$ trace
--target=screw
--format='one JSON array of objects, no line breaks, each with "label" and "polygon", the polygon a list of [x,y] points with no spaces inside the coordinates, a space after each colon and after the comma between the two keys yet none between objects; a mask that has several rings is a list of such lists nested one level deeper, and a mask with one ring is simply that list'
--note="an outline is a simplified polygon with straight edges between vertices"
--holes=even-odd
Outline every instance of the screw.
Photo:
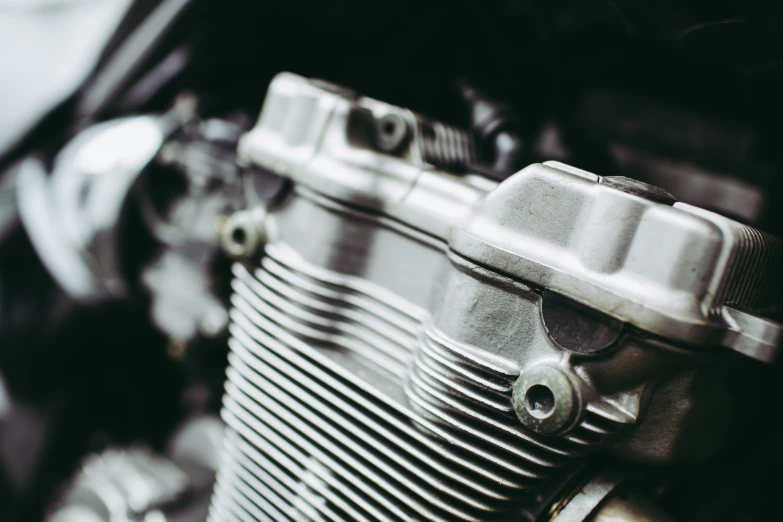
[{"label": "screw", "polygon": [[256,215],[256,213],[248,211],[240,211],[230,216],[222,227],[221,244],[227,255],[236,259],[248,259],[255,255],[266,241],[266,235],[261,216]]},{"label": "screw", "polygon": [[565,431],[571,426],[577,417],[580,409],[580,398],[570,378],[560,369],[550,366],[541,365],[528,368],[522,372],[513,387],[512,402],[515,413],[525,427],[538,433],[549,435]]}]

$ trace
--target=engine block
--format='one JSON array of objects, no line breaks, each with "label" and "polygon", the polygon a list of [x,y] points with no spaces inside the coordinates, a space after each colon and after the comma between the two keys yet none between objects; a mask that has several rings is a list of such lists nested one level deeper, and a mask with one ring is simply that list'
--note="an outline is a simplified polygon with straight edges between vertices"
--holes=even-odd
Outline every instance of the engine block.
[{"label": "engine block", "polygon": [[600,449],[632,462],[669,463],[708,448],[722,422],[700,422],[698,430],[677,430],[693,416],[702,415],[699,393],[720,397],[719,390],[700,388],[705,373],[720,372],[719,358],[729,349],[767,362],[776,358],[782,327],[763,315],[774,297],[771,265],[779,252],[777,240],[724,217],[677,202],[663,191],[625,178],[601,177],[557,162],[530,166],[500,184],[470,172],[471,144],[464,134],[419,115],[321,82],[283,73],[273,81],[258,125],[241,140],[239,153],[251,176],[287,178],[274,200],[233,220],[225,234],[244,258],[234,265],[229,366],[223,410],[228,432],[210,513],[212,520],[420,520],[447,521],[518,520],[536,492],[556,482]]}]

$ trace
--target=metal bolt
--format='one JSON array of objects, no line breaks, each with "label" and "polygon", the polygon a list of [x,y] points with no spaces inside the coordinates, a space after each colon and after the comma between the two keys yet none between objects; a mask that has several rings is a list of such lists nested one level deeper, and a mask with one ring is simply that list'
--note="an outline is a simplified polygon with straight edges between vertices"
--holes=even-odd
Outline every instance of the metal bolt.
[{"label": "metal bolt", "polygon": [[570,378],[560,369],[550,366],[541,365],[532,367],[523,371],[513,386],[512,405],[517,416],[525,427],[538,433],[549,435],[564,431],[571,426],[576,418],[580,408],[580,398]]},{"label": "metal bolt", "polygon": [[393,153],[398,152],[407,141],[408,137],[408,124],[402,116],[394,113],[390,113],[376,120],[376,143],[379,149],[384,152]]},{"label": "metal bolt", "polygon": [[251,211],[241,211],[234,214],[227,219],[223,227],[221,237],[221,244],[226,254],[235,259],[248,259],[255,255],[266,241],[266,235],[262,217]]}]

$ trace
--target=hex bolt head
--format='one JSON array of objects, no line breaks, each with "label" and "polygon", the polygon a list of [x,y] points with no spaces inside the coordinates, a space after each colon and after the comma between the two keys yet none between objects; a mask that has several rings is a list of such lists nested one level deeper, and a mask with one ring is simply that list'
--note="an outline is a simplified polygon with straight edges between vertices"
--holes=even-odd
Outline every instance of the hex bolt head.
[{"label": "hex bolt head", "polygon": [[225,253],[230,257],[236,259],[247,259],[252,257],[258,253],[266,240],[266,235],[263,220],[252,212],[248,211],[239,211],[230,216],[226,221],[222,228],[221,237],[221,245]]},{"label": "hex bolt head", "polygon": [[570,378],[561,370],[552,366],[541,365],[525,369],[514,384],[512,398],[512,405],[517,416],[525,427],[540,434],[550,435],[565,431],[570,427],[578,415],[580,408],[580,398]]}]

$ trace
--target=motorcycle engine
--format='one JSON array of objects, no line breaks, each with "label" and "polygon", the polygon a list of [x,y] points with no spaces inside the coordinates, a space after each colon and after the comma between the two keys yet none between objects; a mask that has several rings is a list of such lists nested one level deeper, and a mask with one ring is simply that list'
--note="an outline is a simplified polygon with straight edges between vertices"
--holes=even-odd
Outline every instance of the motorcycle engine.
[{"label": "motorcycle engine", "polygon": [[[216,522],[233,521],[760,522],[778,519],[783,450],[775,406],[783,393],[780,352],[783,347],[783,156],[780,151],[783,9],[756,2],[655,2],[644,0],[449,2],[403,0],[387,4],[358,1],[125,0],[126,9],[73,80],[80,85],[53,107],[35,106],[44,118],[24,132],[0,128],[15,140],[0,157],[0,519],[58,522]],[[36,2],[30,8],[0,3],[0,25],[10,19],[72,17],[102,2]]]},{"label": "motorcycle engine", "polygon": [[[731,406],[718,384],[727,367],[715,359],[719,346],[767,363],[777,356],[782,326],[763,314],[776,304],[775,261],[781,253],[778,240],[726,217],[680,202],[661,189],[628,178],[597,175],[556,161],[530,165],[502,182],[472,172],[472,143],[465,133],[403,109],[318,81],[284,73],[273,79],[258,124],[239,141],[239,161],[249,176],[285,178],[271,202],[235,213],[222,231],[225,250],[234,255],[228,377],[222,411],[227,431],[210,513],[212,520],[430,520],[435,521],[534,520],[544,508],[557,521],[584,520],[606,507],[642,513],[630,520],[669,520],[653,506],[628,500],[622,509],[606,501],[625,481],[624,474],[608,464],[594,470],[588,465],[596,451],[613,455],[622,463],[668,464],[714,452],[726,429],[723,411]],[[564,483],[575,480],[591,491],[566,502],[542,502],[541,491],[556,498]]]}]

